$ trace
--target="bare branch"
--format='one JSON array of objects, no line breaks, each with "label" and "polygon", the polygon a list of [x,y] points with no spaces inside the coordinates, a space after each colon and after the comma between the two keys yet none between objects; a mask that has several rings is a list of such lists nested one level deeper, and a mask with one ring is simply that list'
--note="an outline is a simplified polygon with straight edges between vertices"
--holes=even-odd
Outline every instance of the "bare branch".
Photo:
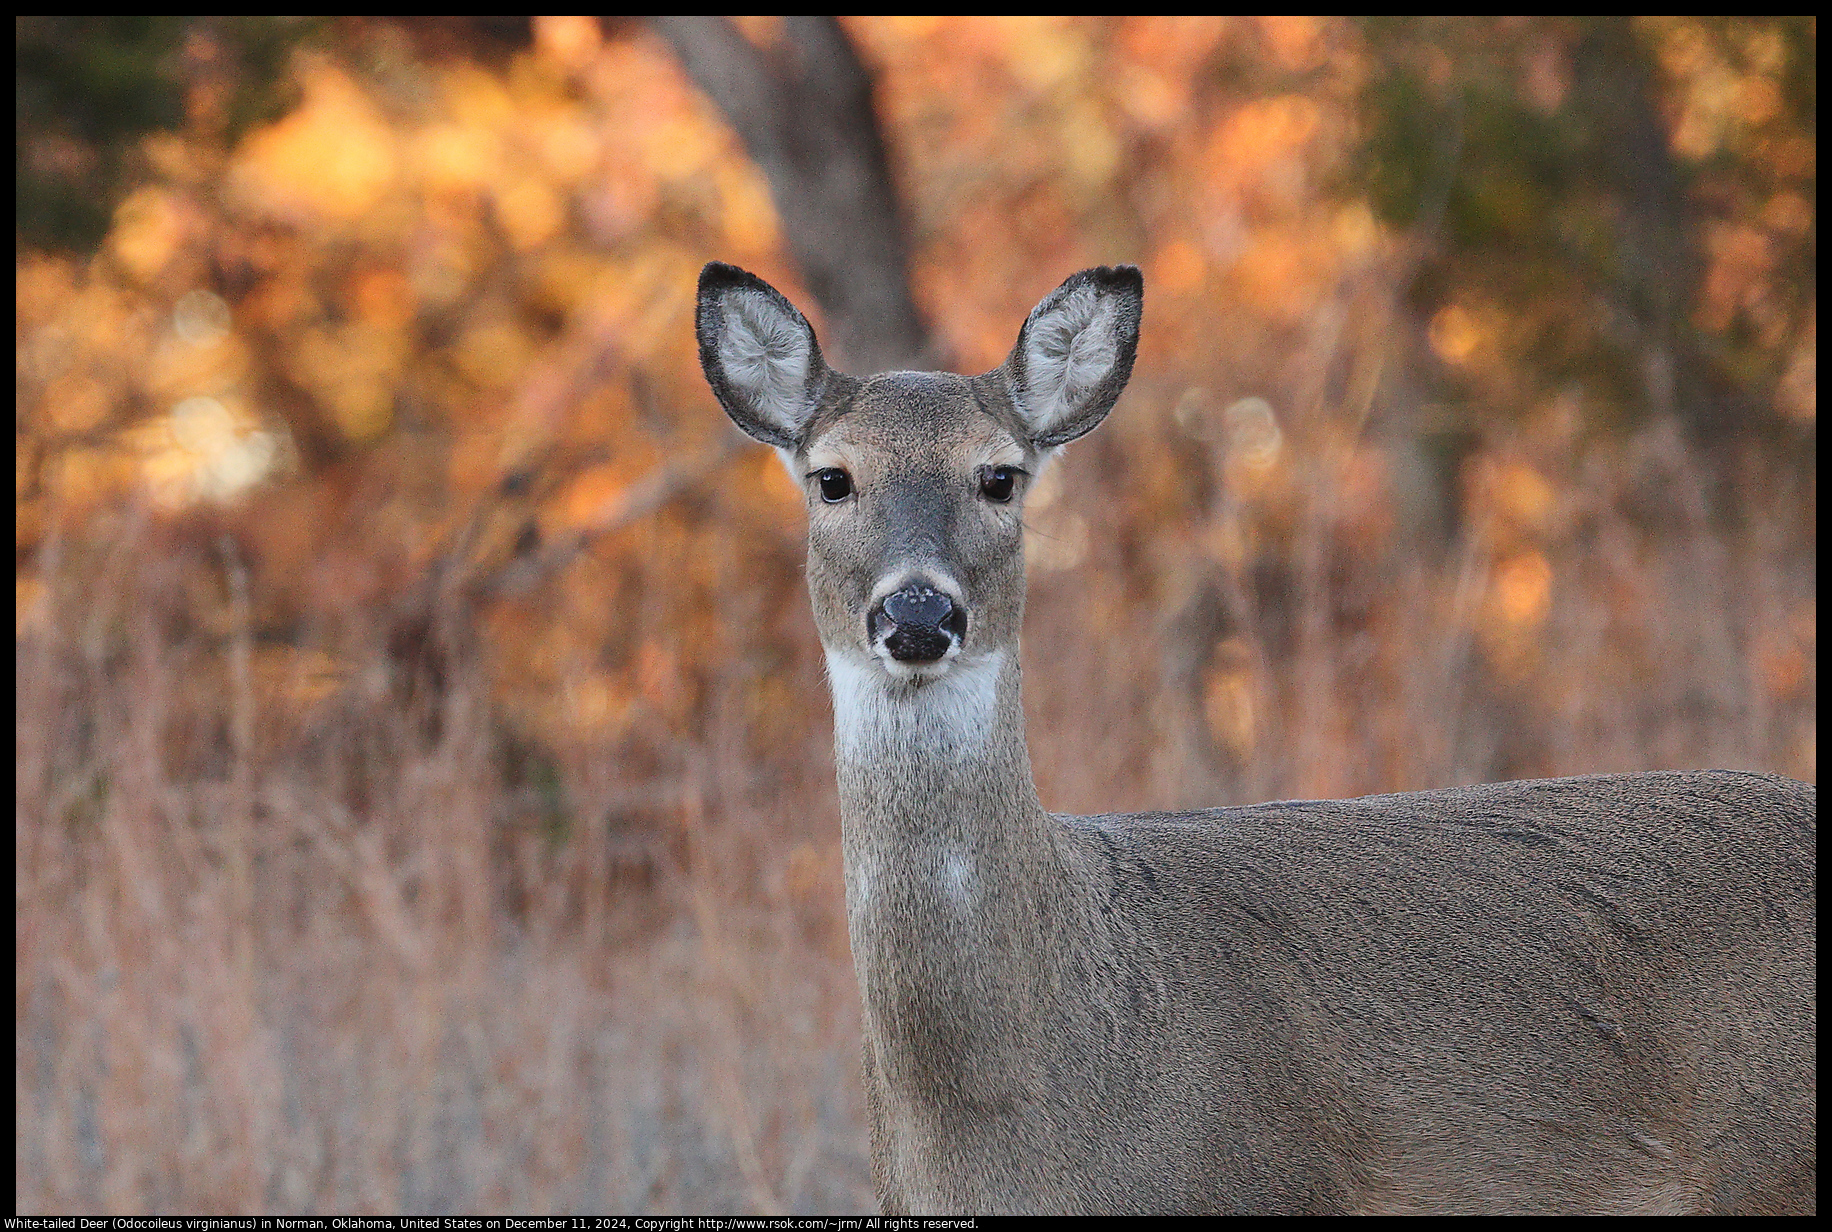
[{"label": "bare branch", "polygon": [[599,538],[643,518],[702,481],[739,455],[745,442],[734,434],[723,433],[721,443],[703,452],[656,469],[605,504],[588,523],[544,545],[539,552],[513,560],[469,587],[475,597],[524,594],[559,573]]}]

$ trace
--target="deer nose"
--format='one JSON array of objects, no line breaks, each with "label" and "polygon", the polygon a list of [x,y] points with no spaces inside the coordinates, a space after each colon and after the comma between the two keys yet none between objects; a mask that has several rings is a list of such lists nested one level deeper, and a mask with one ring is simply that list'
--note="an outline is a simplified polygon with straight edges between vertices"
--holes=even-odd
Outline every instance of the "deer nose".
[{"label": "deer nose", "polygon": [[945,594],[928,585],[913,584],[884,597],[872,609],[869,616],[869,631],[873,642],[881,640],[893,658],[900,662],[935,662],[946,654],[951,644],[963,640],[966,629],[966,613]]}]

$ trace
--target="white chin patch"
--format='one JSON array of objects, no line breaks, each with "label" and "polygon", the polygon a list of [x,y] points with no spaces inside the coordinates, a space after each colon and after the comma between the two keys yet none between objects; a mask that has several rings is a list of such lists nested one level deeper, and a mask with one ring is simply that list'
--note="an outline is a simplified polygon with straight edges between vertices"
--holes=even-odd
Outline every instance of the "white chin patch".
[{"label": "white chin patch", "polygon": [[864,657],[856,653],[827,650],[826,663],[834,701],[836,750],[847,758],[872,758],[905,755],[915,749],[961,758],[983,746],[996,716],[998,680],[1005,656],[1002,650],[971,660],[959,659],[957,645],[941,661],[925,664],[902,664],[883,656]]}]

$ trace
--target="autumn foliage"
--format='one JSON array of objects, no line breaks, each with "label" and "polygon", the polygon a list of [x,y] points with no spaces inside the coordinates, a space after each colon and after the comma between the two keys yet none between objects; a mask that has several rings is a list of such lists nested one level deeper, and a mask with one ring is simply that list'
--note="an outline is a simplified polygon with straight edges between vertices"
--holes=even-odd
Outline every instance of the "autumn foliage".
[{"label": "autumn foliage", "polygon": [[[293,52],[287,111],[226,141],[200,87],[185,120],[136,146],[142,169],[93,254],[17,245],[17,1208],[21,1211],[847,1210],[868,1206],[825,691],[800,573],[801,499],[768,451],[741,444],[702,384],[691,335],[694,278],[709,258],[752,268],[821,319],[784,247],[769,186],[660,39],[640,25],[542,17],[526,45],[494,58],[432,53],[387,22],[335,27]],[[1049,807],[1082,812],[1373,792],[1566,773],[1715,765],[1816,777],[1814,144],[1811,35],[1785,23],[1484,21],[1387,25],[1308,20],[871,18],[844,23],[868,65],[907,212],[915,297],[956,370],[996,366],[1032,303],[1077,268],[1127,260],[1145,269],[1146,318],[1134,382],[1105,428],[1069,451],[1027,509],[1026,691],[1040,788]],[[1601,157],[1587,89],[1640,81],[1663,180]],[[772,47],[782,30],[751,18],[745,37]]]}]

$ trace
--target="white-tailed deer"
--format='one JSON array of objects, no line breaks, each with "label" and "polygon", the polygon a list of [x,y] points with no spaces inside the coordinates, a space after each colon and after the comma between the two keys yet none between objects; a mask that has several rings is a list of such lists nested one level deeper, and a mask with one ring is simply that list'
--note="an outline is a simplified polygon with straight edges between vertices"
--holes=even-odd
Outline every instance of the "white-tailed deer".
[{"label": "white-tailed deer", "polygon": [[1597,776],[1171,814],[1053,815],[1040,806],[1026,749],[1018,651],[1024,592],[1021,514],[1027,488],[1055,450],[1098,425],[1129,379],[1141,321],[1142,276],[1130,266],[1078,272],[1032,311],[1004,365],[982,376],[900,372],[859,380],[827,368],[810,325],[784,297],[752,274],[714,262],[700,276],[697,323],[701,361],[714,393],[739,428],[778,449],[807,495],[809,587],[833,694],[848,920],[861,996],[875,1186],[887,1212],[1804,1212],[1816,1205],[1815,788],[1783,778],[1714,771]]}]

